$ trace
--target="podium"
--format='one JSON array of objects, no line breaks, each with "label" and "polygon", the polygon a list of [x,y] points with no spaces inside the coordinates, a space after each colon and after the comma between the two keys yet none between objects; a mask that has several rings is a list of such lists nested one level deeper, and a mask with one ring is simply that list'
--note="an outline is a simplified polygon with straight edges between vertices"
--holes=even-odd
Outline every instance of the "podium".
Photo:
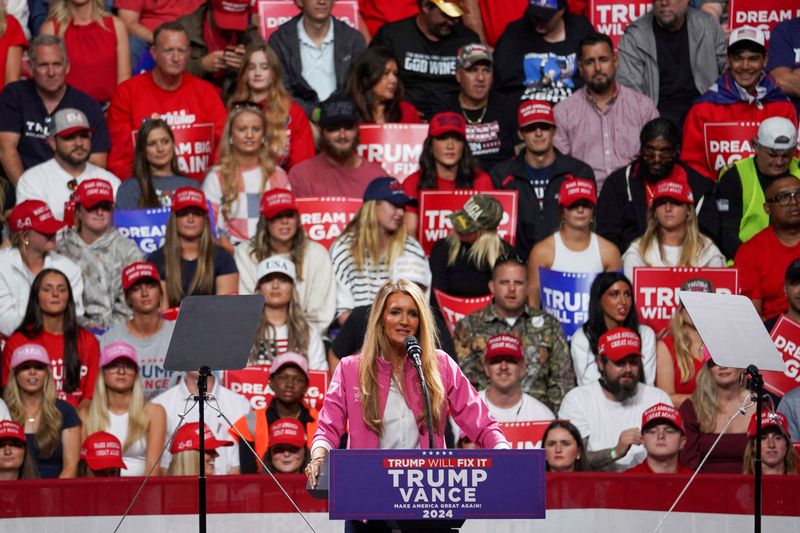
[{"label": "podium", "polygon": [[392,528],[404,531],[455,530],[467,519],[545,519],[545,450],[420,449],[415,450],[332,450],[328,460],[323,463],[328,469],[320,474],[317,488],[310,491],[314,497],[328,498],[330,519],[382,521]]}]

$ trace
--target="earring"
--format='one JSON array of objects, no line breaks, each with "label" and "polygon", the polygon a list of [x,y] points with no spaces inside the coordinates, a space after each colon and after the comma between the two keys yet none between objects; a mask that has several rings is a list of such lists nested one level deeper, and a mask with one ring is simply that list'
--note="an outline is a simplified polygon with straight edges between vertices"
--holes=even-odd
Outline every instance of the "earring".
[{"label": "earring", "polygon": [[23,243],[25,247],[29,247],[30,243],[31,242],[27,239],[26,238],[23,242]]}]

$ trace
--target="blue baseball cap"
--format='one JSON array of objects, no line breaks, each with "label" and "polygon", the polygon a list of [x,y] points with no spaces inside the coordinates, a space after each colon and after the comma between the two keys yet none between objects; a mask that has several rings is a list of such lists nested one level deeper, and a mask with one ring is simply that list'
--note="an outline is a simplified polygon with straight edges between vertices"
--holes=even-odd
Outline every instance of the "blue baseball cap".
[{"label": "blue baseball cap", "polygon": [[543,21],[548,21],[556,14],[558,10],[563,8],[567,5],[565,0],[529,0],[528,12],[537,18]]},{"label": "blue baseball cap", "polygon": [[371,181],[365,190],[363,198],[365,202],[372,200],[384,200],[389,202],[396,206],[417,205],[417,200],[405,194],[399,181],[394,178],[388,177],[378,177]]}]

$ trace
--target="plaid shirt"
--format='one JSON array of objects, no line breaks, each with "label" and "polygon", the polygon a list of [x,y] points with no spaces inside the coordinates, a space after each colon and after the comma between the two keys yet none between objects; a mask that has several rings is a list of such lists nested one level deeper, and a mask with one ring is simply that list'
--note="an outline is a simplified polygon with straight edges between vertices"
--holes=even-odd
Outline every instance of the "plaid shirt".
[{"label": "plaid shirt", "polygon": [[522,390],[548,406],[553,412],[557,412],[565,394],[576,385],[576,379],[567,342],[560,323],[556,318],[541,310],[529,308],[527,304],[512,327],[496,313],[493,302],[486,307],[464,317],[456,325],[453,338],[458,362],[470,382],[480,391],[489,385],[483,366],[487,338],[502,333],[514,335],[521,340],[526,364],[525,374],[522,380]]}]

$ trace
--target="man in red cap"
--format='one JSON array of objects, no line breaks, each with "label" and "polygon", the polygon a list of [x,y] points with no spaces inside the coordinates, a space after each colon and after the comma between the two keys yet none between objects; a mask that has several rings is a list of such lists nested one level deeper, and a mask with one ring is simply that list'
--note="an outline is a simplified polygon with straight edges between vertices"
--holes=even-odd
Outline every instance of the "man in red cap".
[{"label": "man in red cap", "polygon": [[640,382],[642,363],[641,342],[637,333],[627,328],[619,327],[605,332],[598,341],[597,365],[601,376],[599,381],[574,388],[565,395],[557,418],[569,420],[578,428],[584,440],[592,470],[623,471],[644,461],[646,455],[640,430],[641,418],[645,410],[659,403],[672,405],[669,395],[659,389]]},{"label": "man in red cap", "polygon": [[678,463],[679,452],[686,443],[686,438],[682,418],[678,410],[670,405],[659,403],[644,411],[641,424],[642,442],[647,453],[645,461],[626,471],[630,473],[689,473],[694,472],[689,468]]}]

